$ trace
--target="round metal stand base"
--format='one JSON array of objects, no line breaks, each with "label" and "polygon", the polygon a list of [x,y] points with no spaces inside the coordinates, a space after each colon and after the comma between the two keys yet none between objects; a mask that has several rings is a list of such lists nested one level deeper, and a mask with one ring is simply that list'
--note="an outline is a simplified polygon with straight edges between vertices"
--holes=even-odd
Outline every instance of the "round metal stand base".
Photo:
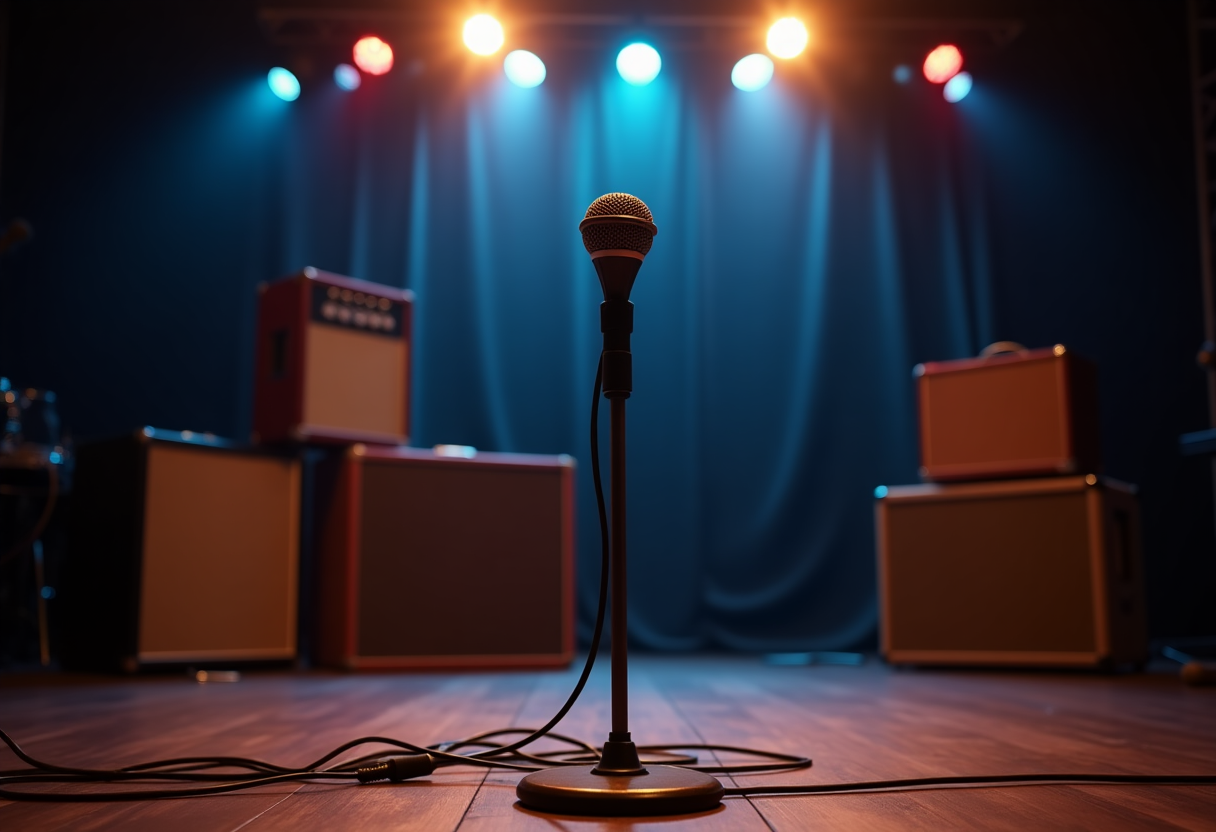
[{"label": "round metal stand base", "polygon": [[608,776],[593,773],[591,766],[562,767],[533,772],[522,779],[516,789],[520,802],[530,809],[561,814],[600,816],[644,816],[703,812],[717,807],[723,795],[723,787],[717,779],[702,772],[672,766],[648,765],[646,774],[622,776]]}]

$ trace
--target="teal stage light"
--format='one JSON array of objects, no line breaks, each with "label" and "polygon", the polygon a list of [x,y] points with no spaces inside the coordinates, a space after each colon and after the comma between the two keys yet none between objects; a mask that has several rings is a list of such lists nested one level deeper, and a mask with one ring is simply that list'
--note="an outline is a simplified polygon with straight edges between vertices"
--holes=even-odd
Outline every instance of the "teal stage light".
[{"label": "teal stage light", "polygon": [[760,90],[770,82],[774,73],[774,65],[772,60],[765,55],[756,53],[749,55],[739,60],[735,65],[731,74],[731,80],[734,86],[743,91],[750,92]]},{"label": "teal stage light", "polygon": [[290,102],[295,100],[299,97],[301,88],[298,80],[294,74],[282,67],[275,67],[268,72],[267,81],[273,93],[282,100]]},{"label": "teal stage light", "polygon": [[661,67],[661,59],[659,54],[654,48],[647,44],[638,42],[628,45],[619,52],[616,61],[616,68],[623,79],[634,86],[643,86],[650,83],[659,74]]},{"label": "teal stage light", "polygon": [[346,91],[352,91],[358,88],[361,84],[361,76],[358,70],[349,64],[341,63],[335,67],[333,75],[334,80],[338,87]]},{"label": "teal stage light", "polygon": [[973,85],[973,78],[968,72],[959,72],[947,81],[943,89],[943,95],[946,100],[951,103],[957,103],[967,96],[971,90]]},{"label": "teal stage light", "polygon": [[527,88],[539,86],[546,78],[546,67],[542,60],[534,53],[524,50],[516,50],[509,53],[504,60],[504,71],[508,79],[517,86]]}]

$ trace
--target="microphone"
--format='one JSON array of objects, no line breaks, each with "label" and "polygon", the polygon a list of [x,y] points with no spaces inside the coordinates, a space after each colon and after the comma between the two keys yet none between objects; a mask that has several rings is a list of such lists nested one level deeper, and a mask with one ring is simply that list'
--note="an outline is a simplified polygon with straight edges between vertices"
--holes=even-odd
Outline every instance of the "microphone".
[{"label": "microphone", "polygon": [[650,250],[657,230],[650,210],[642,200],[629,194],[616,192],[603,195],[591,204],[579,226],[585,248],[590,255],[598,276],[605,299],[601,306],[601,330],[604,336],[603,371],[603,395],[609,399],[628,398],[632,391],[632,360],[630,350],[630,335],[633,329],[633,304],[628,300],[637,274],[646,255]]},{"label": "microphone", "polygon": [[[628,347],[633,321],[633,304],[628,300],[632,285],[657,232],[650,209],[639,198],[623,193],[608,193],[592,202],[578,228],[598,274],[605,298],[601,306],[601,329],[605,340],[600,365],[603,395],[610,400],[610,520],[607,538],[611,595],[611,729],[596,766],[566,766],[534,772],[521,779],[515,792],[523,805],[533,809],[579,815],[641,816],[706,811],[717,807],[725,791],[719,780],[705,773],[674,766],[642,763],[628,725],[628,688],[626,544],[626,401],[632,390],[632,357]],[[597,447],[596,416],[592,415],[592,448]],[[601,524],[605,520],[601,501]]]},{"label": "microphone", "polygon": [[616,192],[603,195],[590,204],[579,227],[585,248],[590,255],[599,277],[606,300],[628,300],[632,285],[642,262],[652,246],[657,230],[650,210],[642,200],[629,194]]}]

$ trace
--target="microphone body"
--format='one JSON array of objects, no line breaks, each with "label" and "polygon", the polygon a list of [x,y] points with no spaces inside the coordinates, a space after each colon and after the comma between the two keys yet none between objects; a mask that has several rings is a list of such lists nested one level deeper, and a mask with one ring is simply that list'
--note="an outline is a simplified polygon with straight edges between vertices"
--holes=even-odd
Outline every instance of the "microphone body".
[{"label": "microphone body", "polygon": [[657,232],[650,210],[642,201],[628,194],[609,193],[593,202],[579,226],[585,247],[591,256],[605,299],[600,308],[604,344],[602,357],[603,395],[608,399],[628,398],[632,391],[632,358],[630,348],[630,336],[633,330],[633,304],[628,300],[637,274]]}]

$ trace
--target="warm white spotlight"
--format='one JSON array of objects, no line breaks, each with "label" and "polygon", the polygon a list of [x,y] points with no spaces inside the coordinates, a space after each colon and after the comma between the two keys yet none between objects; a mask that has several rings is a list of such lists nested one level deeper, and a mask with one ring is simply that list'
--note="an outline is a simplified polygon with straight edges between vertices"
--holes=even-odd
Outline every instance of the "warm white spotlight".
[{"label": "warm white spotlight", "polygon": [[808,31],[801,21],[795,18],[789,17],[778,20],[770,27],[767,37],[767,47],[770,53],[779,58],[788,59],[795,57],[803,52],[807,45],[809,38]]},{"label": "warm white spotlight", "polygon": [[753,54],[740,59],[735,65],[731,74],[731,81],[736,88],[748,92],[756,91],[766,86],[772,79],[774,72],[774,64],[768,56],[761,54]]},{"label": "warm white spotlight", "polygon": [[546,78],[546,68],[542,60],[532,52],[524,50],[516,50],[509,53],[504,60],[504,71],[508,79],[515,85],[525,88],[531,88],[540,85]]},{"label": "warm white spotlight", "polygon": [[465,23],[463,31],[463,40],[466,46],[473,52],[480,55],[490,55],[498,51],[504,43],[504,33],[501,25],[493,16],[486,14],[478,14],[471,18]]}]

